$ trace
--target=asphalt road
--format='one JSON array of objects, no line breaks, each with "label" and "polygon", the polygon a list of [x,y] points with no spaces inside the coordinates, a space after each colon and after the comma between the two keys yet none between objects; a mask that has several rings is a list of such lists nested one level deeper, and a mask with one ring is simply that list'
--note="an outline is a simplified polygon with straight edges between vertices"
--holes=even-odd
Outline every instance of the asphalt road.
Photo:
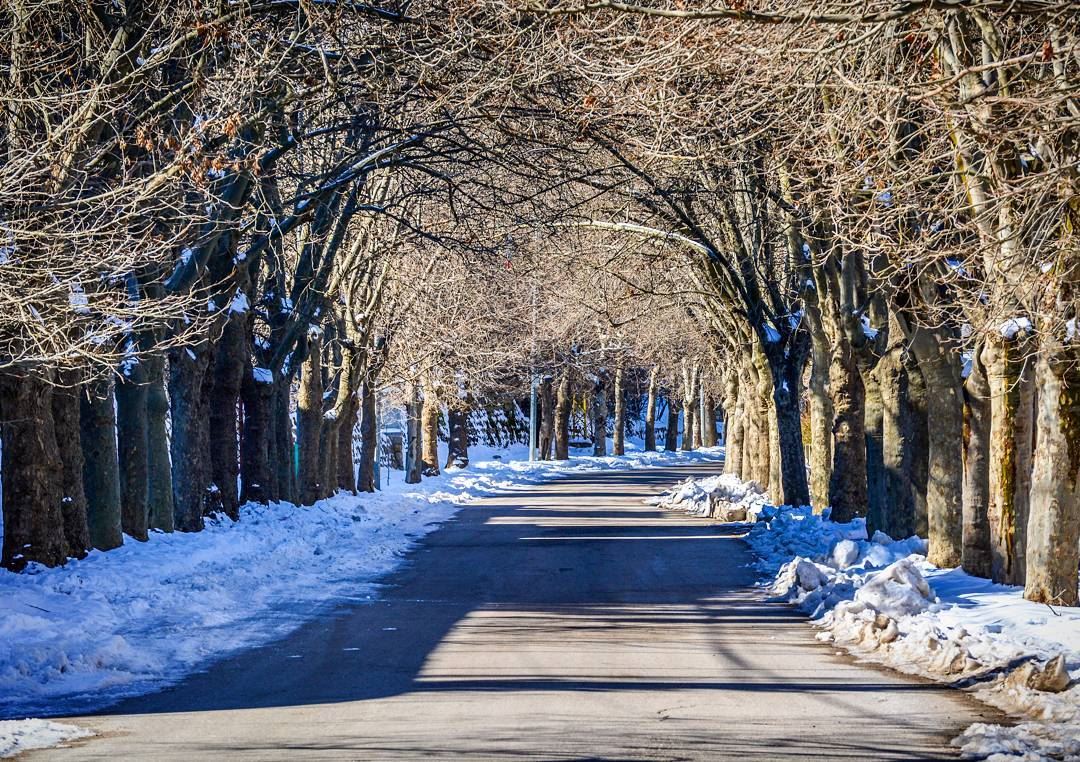
[{"label": "asphalt road", "polygon": [[463,509],[458,518],[428,536],[387,584],[380,601],[330,613],[274,644],[232,657],[162,693],[127,701],[103,716],[74,719],[100,735],[73,748],[31,753],[29,760],[491,760],[946,759],[955,755],[948,742],[969,723],[998,717],[960,692],[856,663],[817,641],[804,619],[782,605],[764,603],[751,586],[750,553],[733,528],[648,508],[641,499],[688,475],[712,470],[701,466],[587,474],[493,498]]}]

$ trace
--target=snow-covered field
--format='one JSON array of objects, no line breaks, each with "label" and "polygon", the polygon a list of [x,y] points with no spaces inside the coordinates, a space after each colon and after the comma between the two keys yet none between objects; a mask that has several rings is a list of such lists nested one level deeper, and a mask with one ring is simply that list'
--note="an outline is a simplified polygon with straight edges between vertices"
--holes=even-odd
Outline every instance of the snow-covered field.
[{"label": "snow-covered field", "polygon": [[394,472],[383,492],[357,496],[341,494],[304,509],[288,504],[244,505],[240,521],[209,521],[203,533],[156,533],[145,543],[128,540],[123,547],[54,569],[33,566],[20,575],[0,570],[0,717],[22,721],[0,723],[0,757],[66,738],[63,727],[24,717],[82,712],[107,706],[123,698],[157,690],[236,651],[278,639],[332,605],[369,600],[378,596],[378,579],[397,567],[412,544],[469,502],[484,495],[581,471],[645,467],[721,457],[719,450],[690,453],[634,452],[621,458],[574,457],[568,462],[527,462],[526,447],[507,450],[474,449],[472,465],[414,485],[403,484],[401,472]]},{"label": "snow-covered field", "polygon": [[718,500],[745,504],[754,523],[746,537],[757,558],[756,568],[764,575],[774,598],[792,603],[810,615],[820,630],[818,638],[845,648],[860,657],[971,690],[975,696],[1017,718],[1016,726],[973,724],[955,743],[966,757],[996,760],[1080,760],[1080,608],[1052,608],[1023,600],[1021,588],[998,585],[955,569],[939,569],[925,562],[926,542],[918,537],[895,540],[879,532],[869,539],[862,518],[847,524],[834,523],[805,509],[771,507],[759,488],[724,475],[678,486],[657,500],[697,515],[714,515]]}]

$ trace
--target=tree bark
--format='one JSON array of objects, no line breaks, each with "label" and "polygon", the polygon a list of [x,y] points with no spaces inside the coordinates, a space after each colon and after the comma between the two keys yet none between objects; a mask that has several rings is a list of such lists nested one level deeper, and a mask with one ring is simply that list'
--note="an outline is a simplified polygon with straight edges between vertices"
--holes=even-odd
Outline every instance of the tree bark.
[{"label": "tree bark", "polygon": [[120,483],[117,448],[115,400],[112,379],[89,382],[80,398],[80,426],[84,460],[83,479],[87,500],[90,537],[93,547],[100,550],[110,550],[123,544],[122,529]]},{"label": "tree bark", "polygon": [[65,564],[68,555],[63,508],[65,495],[59,475],[63,469],[53,424],[52,399],[53,390],[47,381],[29,373],[17,375],[6,371],[0,374],[0,438],[3,446],[0,461],[0,481],[2,485],[3,541],[0,565],[12,571],[22,571],[30,561],[53,567]]},{"label": "tree bark", "polygon": [[875,530],[885,531],[888,521],[887,513],[890,508],[887,498],[884,458],[883,428],[884,424],[884,400],[876,368],[863,369],[862,376],[865,393],[864,412],[864,423],[867,499],[867,531],[871,536]]},{"label": "tree bark", "polygon": [[670,395],[666,395],[666,403],[668,408],[667,415],[667,425],[665,431],[665,451],[674,452],[678,450],[679,432],[679,419],[681,407],[678,400]]},{"label": "tree bark", "polygon": [[407,430],[406,461],[405,465],[406,471],[405,482],[411,484],[420,483],[422,476],[421,434],[421,412],[422,404],[419,397],[419,387],[410,381],[407,385],[406,394],[407,399],[406,408],[406,426]]},{"label": "tree bark", "polygon": [[1025,599],[1054,605],[1077,606],[1077,570],[1080,563],[1080,353],[1074,343],[1068,348],[1051,334],[1045,334],[1035,372],[1035,380],[1038,386],[1038,442],[1035,450],[1031,494],[1031,511],[1028,530]]},{"label": "tree bark", "polygon": [[355,394],[350,397],[345,409],[343,419],[339,425],[337,432],[336,485],[337,489],[345,490],[356,495],[357,489],[357,478],[353,447],[354,433],[358,423],[359,405]]},{"label": "tree bark", "polygon": [[597,373],[593,391],[591,411],[593,424],[593,456],[607,456],[607,439],[606,434],[608,413],[607,394],[607,373],[601,370]]},{"label": "tree bark", "polygon": [[849,342],[840,341],[832,348],[829,373],[829,385],[834,411],[833,438],[833,464],[829,489],[829,502],[832,507],[833,521],[846,522],[865,514],[868,501],[865,420],[865,390]]},{"label": "tree bark", "polygon": [[230,312],[215,347],[212,369],[212,385],[208,401],[211,477],[219,492],[222,512],[234,520],[239,518],[239,466],[238,403],[247,363],[248,331],[248,313],[236,313]]},{"label": "tree bark", "polygon": [[555,416],[555,402],[554,379],[549,375],[545,375],[540,382],[539,392],[540,410],[541,420],[539,432],[539,456],[541,460],[551,460],[554,442]]},{"label": "tree bark", "polygon": [[942,568],[959,566],[962,558],[962,530],[963,524],[961,499],[963,483],[962,457],[963,427],[963,402],[960,377],[959,359],[952,347],[926,329],[916,327],[912,341],[912,348],[921,369],[926,385],[929,471],[927,493],[927,508],[929,547],[928,561]]},{"label": "tree bark", "polygon": [[[808,383],[808,397],[811,429],[809,462],[811,503],[817,510],[829,506],[829,488],[832,472],[833,454],[832,447],[833,425],[833,412],[832,401],[828,393],[830,355],[828,338],[819,323],[809,322],[811,342],[811,364]],[[812,313],[808,307],[807,312],[808,319]]]},{"label": "tree bark", "polygon": [[271,419],[274,388],[272,381],[264,375],[255,378],[252,368],[247,368],[241,386],[241,397],[244,415],[240,450],[242,491],[240,498],[242,502],[268,503],[273,493],[271,473],[272,429]]},{"label": "tree bark", "polygon": [[[469,441],[468,423],[470,415],[470,409],[464,399],[460,404],[452,406],[448,409],[448,455],[446,468],[466,468],[470,462],[468,453]],[[548,442],[550,450],[550,436]],[[550,390],[550,381],[548,385]]]},{"label": "tree bark", "polygon": [[271,412],[272,432],[272,454],[271,469],[275,492],[271,492],[271,499],[296,503],[298,499],[298,454],[293,434],[293,418],[290,408],[290,397],[289,388],[286,383],[275,383],[274,387]]},{"label": "tree bark", "polygon": [[172,469],[169,454],[169,439],[168,430],[169,402],[165,387],[165,356],[160,352],[151,352],[144,358],[147,386],[146,401],[147,423],[147,462],[148,484],[147,511],[150,528],[171,533],[174,528],[174,515]]},{"label": "tree bark", "polygon": [[359,492],[375,492],[375,479],[376,469],[380,467],[377,461],[378,448],[376,439],[379,435],[376,418],[376,394],[374,384],[368,380],[361,383],[360,396],[360,404],[361,450],[357,488]]},{"label": "tree bark", "polygon": [[297,442],[299,453],[299,465],[297,473],[299,500],[302,505],[313,505],[322,495],[322,475],[320,467],[320,445],[322,437],[323,415],[323,384],[321,360],[321,339],[314,335],[309,337],[308,353],[301,367],[301,375],[297,399]]},{"label": "tree bark", "polygon": [[883,355],[875,368],[882,401],[882,463],[884,471],[885,499],[888,509],[883,516],[881,529],[891,537],[898,539],[906,538],[914,534],[915,518],[915,498],[910,475],[910,461],[913,455],[911,445],[911,418],[909,414],[908,379],[903,359],[904,351],[903,344],[893,344]]},{"label": "tree bark", "polygon": [[614,380],[614,412],[613,435],[613,455],[620,456],[625,455],[625,441],[626,411],[624,381],[624,371],[620,365],[616,370]]},{"label": "tree bark", "polygon": [[149,454],[148,390],[145,369],[140,361],[127,361],[122,368],[120,377],[116,385],[116,417],[122,526],[123,532],[137,540],[144,541],[148,540],[149,520]]},{"label": "tree bark", "polygon": [[929,476],[929,441],[926,382],[916,360],[911,352],[906,352],[905,357],[905,371],[908,388],[905,412],[909,422],[908,429],[911,444],[906,448],[911,457],[905,459],[907,466],[915,507],[915,521],[913,533],[921,537],[928,537],[928,523],[927,496]]},{"label": "tree bark", "polygon": [[1032,343],[1018,338],[1010,340],[999,336],[993,336],[988,339],[982,356],[990,389],[990,454],[988,517],[990,531],[991,577],[995,582],[1016,585],[1025,584],[1025,544],[1029,507],[1034,417],[1034,362],[1027,357]]},{"label": "tree bark", "polygon": [[[83,457],[80,427],[79,379],[81,374],[76,371],[62,371],[57,376],[58,386],[52,389],[52,415],[54,432],[62,471],[61,486],[62,493],[61,504],[66,551],[69,557],[84,558],[91,546],[87,516],[87,504],[83,481]],[[0,418],[4,414],[0,404]]]},{"label": "tree bark", "polygon": [[743,385],[739,384],[735,386],[734,401],[728,408],[728,418],[726,432],[724,472],[744,479],[742,470],[743,454],[745,443],[746,419],[746,391]]},{"label": "tree bark", "polygon": [[422,419],[421,423],[423,476],[431,477],[440,475],[438,452],[438,440],[440,405],[434,380],[428,375],[424,379],[423,390]]},{"label": "tree bark", "polygon": [[197,347],[177,347],[169,350],[169,394],[171,421],[170,455],[171,455],[175,529],[182,531],[201,531],[203,527],[203,515],[209,505],[211,478],[209,461],[209,428],[208,413],[203,392],[203,383],[209,363],[209,349],[205,342]]},{"label": "tree bark", "polygon": [[963,516],[963,538],[962,567],[971,575],[990,578],[992,568],[992,557],[990,549],[990,532],[988,511],[989,499],[990,427],[990,386],[980,354],[981,347],[977,347],[973,353],[970,372],[964,386],[964,446],[963,455],[964,477],[962,510]]},{"label": "tree bark", "polygon": [[554,456],[556,460],[567,460],[569,456],[569,431],[570,417],[573,399],[569,370],[564,370],[560,378],[556,393],[554,424]]},{"label": "tree bark", "polygon": [[644,424],[644,451],[656,451],[656,411],[658,392],[658,381],[659,369],[656,365],[650,369]]},{"label": "tree bark", "polygon": [[718,435],[716,425],[716,402],[711,394],[706,394],[704,406],[705,413],[703,418],[702,437],[702,447],[716,447],[718,442]]}]

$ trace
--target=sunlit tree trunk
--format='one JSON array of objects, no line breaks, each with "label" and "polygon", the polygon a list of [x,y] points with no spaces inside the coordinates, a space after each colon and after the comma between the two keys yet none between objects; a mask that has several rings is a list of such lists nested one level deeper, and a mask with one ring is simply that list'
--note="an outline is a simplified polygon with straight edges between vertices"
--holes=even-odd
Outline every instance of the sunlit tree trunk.
[{"label": "sunlit tree trunk", "polygon": [[419,386],[414,382],[408,382],[406,386],[406,433],[405,482],[411,484],[420,483],[422,478],[421,425],[422,405]]},{"label": "sunlit tree trunk", "polygon": [[656,451],[656,410],[658,399],[658,383],[659,367],[654,365],[650,371],[644,423],[644,447],[646,451]]},{"label": "sunlit tree trunk", "polygon": [[146,401],[147,425],[148,518],[150,528],[166,532],[174,531],[174,512],[172,470],[169,453],[168,419],[169,415],[169,402],[165,387],[165,355],[160,352],[150,352],[144,360],[147,382],[147,396]]},{"label": "sunlit tree trunk", "polygon": [[981,347],[977,347],[973,353],[970,372],[964,384],[964,433],[963,538],[962,565],[965,571],[976,576],[990,577],[992,564],[988,510],[989,499],[990,427],[990,388],[981,356]]},{"label": "sunlit tree trunk", "polygon": [[832,401],[828,393],[829,369],[829,341],[820,323],[820,317],[816,307],[808,308],[806,312],[810,328],[811,348],[811,361],[807,394],[810,414],[809,485],[812,505],[819,510],[829,505],[829,486],[831,477],[833,455],[832,448],[833,414]]},{"label": "sunlit tree trunk", "polygon": [[625,455],[625,441],[626,411],[624,381],[624,371],[620,365],[616,370],[614,378],[614,412],[613,435],[613,455],[620,456]]},{"label": "sunlit tree trunk", "polygon": [[376,396],[374,385],[370,380],[366,380],[361,384],[360,393],[360,407],[361,449],[357,489],[361,492],[375,492],[375,473],[379,465],[377,461],[377,440],[378,434],[376,418],[377,413]]},{"label": "sunlit tree trunk", "polygon": [[569,456],[569,427],[573,396],[570,380],[569,370],[564,370],[560,377],[556,393],[554,424],[554,459],[559,460],[567,460]]},{"label": "sunlit tree trunk", "polygon": [[423,476],[438,476],[440,472],[438,454],[438,437],[440,405],[435,383],[431,375],[427,374],[424,379],[423,390],[422,419],[421,423]]},{"label": "sunlit tree trunk", "polygon": [[545,375],[542,379],[538,390],[540,407],[539,448],[539,456],[541,460],[550,460],[552,456],[556,413],[555,408],[555,402],[554,379],[549,375]]},{"label": "sunlit tree trunk", "polygon": [[299,451],[298,485],[299,491],[299,502],[304,505],[313,505],[322,495],[322,483],[320,465],[320,442],[322,437],[323,415],[323,379],[321,361],[321,338],[312,334],[308,340],[309,344],[307,355],[302,364],[299,388],[297,396],[297,443]]}]

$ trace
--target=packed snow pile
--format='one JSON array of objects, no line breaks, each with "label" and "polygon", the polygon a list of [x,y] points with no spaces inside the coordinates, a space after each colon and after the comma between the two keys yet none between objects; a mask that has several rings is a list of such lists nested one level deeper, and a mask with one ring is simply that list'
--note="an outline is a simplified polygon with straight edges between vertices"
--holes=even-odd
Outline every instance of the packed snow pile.
[{"label": "packed snow pile", "polygon": [[746,538],[757,558],[756,567],[768,577],[774,598],[792,603],[810,615],[821,629],[818,638],[907,673],[921,675],[970,689],[980,699],[1024,721],[1014,727],[980,724],[972,726],[956,742],[967,758],[1080,760],[1080,608],[1055,609],[1023,600],[1021,588],[997,585],[955,569],[939,569],[926,562],[927,543],[917,536],[897,541],[878,531],[868,539],[864,519],[838,524],[805,508],[765,507]]},{"label": "packed snow pile", "polygon": [[341,494],[306,508],[283,503],[243,506],[240,521],[213,520],[200,533],[154,533],[148,542],[126,541],[122,547],[53,569],[32,565],[20,575],[0,570],[0,719],[87,711],[160,688],[237,651],[280,638],[331,605],[377,598],[379,578],[393,570],[414,542],[475,498],[576,472],[634,468],[719,459],[723,450],[688,453],[635,452],[619,458],[574,457],[565,462],[522,462],[511,459],[527,456],[527,447],[499,450],[475,447],[472,465],[414,485],[403,484],[401,472],[391,472],[384,490],[374,494]]},{"label": "packed snow pile", "polygon": [[0,721],[0,758],[9,758],[30,750],[48,748],[61,745],[68,741],[93,735],[90,731],[76,726],[38,719],[16,720]]},{"label": "packed snow pile", "polygon": [[686,480],[651,500],[651,503],[670,510],[683,510],[694,516],[709,517],[731,522],[746,521],[756,521],[767,506],[768,499],[761,487],[754,482],[744,482],[733,475],[723,474],[716,476]]}]

